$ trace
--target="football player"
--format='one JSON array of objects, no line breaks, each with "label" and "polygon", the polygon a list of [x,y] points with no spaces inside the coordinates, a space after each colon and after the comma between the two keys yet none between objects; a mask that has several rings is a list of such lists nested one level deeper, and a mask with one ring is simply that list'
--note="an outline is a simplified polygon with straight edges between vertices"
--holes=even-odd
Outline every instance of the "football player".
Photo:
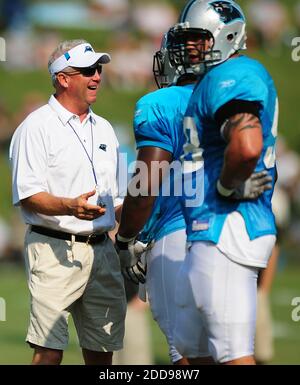
[{"label": "football player", "polygon": [[[191,178],[196,178],[199,163],[204,162],[204,181],[201,201],[194,205],[187,199],[183,205],[187,228],[187,239],[190,244],[187,255],[178,276],[176,296],[178,305],[177,320],[174,335],[176,348],[193,363],[198,363],[197,358],[202,356],[201,343],[204,332],[207,336],[209,352],[217,363],[232,364],[255,364],[253,357],[256,313],[257,273],[266,266],[276,239],[276,231],[271,201],[275,179],[275,142],[277,134],[278,102],[273,80],[261,63],[239,53],[245,48],[246,36],[246,22],[242,9],[233,1],[192,0],[184,7],[179,22],[170,32],[170,60],[172,65],[192,68],[195,74],[203,76],[193,92],[184,120],[186,142],[182,159],[193,170]],[[254,171],[259,175],[270,175],[270,185],[265,185],[259,194],[248,194],[246,181]]]},{"label": "football player", "polygon": [[[153,72],[159,89],[142,97],[136,104],[134,120],[134,131],[138,152],[137,161],[146,164],[147,174],[142,176],[149,183],[146,196],[133,196],[130,186],[123,207],[121,221],[115,244],[121,249],[128,249],[128,243],[132,242],[140,230],[144,227],[139,239],[146,243],[154,242],[153,248],[147,252],[147,276],[146,287],[152,314],[168,340],[170,360],[175,364],[183,364],[187,362],[175,349],[173,341],[173,331],[175,319],[175,298],[174,293],[176,276],[179,268],[185,256],[185,249],[186,237],[184,220],[177,197],[173,195],[163,196],[162,179],[167,191],[174,183],[174,176],[170,174],[170,166],[176,168],[176,159],[181,169],[181,165],[178,159],[181,154],[184,141],[182,126],[183,117],[197,77],[189,70],[181,71],[171,66],[169,62],[167,48],[167,33],[162,40],[161,48],[154,56]],[[133,270],[128,272],[133,280],[139,281],[143,275],[138,269],[136,277]],[[153,178],[154,173],[158,170],[159,164],[164,166],[159,178]],[[156,190],[160,190],[158,197],[150,193]],[[143,269],[142,265],[138,264],[137,268]]]},{"label": "football player", "polygon": [[[175,285],[178,271],[185,256],[186,235],[184,218],[179,204],[179,197],[183,191],[178,191],[178,184],[181,188],[181,165],[179,158],[183,151],[184,135],[182,123],[187,104],[193,90],[196,77],[188,66],[172,66],[169,61],[168,48],[169,33],[163,39],[161,48],[154,56],[154,73],[157,84],[160,89],[144,96],[137,102],[134,120],[134,129],[138,152],[138,162],[146,165],[144,175],[140,171],[141,185],[146,181],[146,191],[138,196],[134,195],[131,187],[136,182],[134,177],[124,202],[120,227],[116,240],[116,244],[119,249],[121,263],[126,265],[126,251],[132,250],[134,239],[140,230],[144,229],[138,238],[145,242],[153,242],[153,248],[147,252],[147,276],[146,287],[153,316],[168,340],[171,361],[180,365],[187,362],[178,352],[174,346],[173,337],[173,332],[175,321]],[[131,260],[124,272],[133,280],[143,282],[145,273],[143,265],[138,261],[136,265]],[[207,339],[204,339],[201,349],[201,363],[212,362],[208,357]],[[251,192],[258,191],[260,183],[267,183],[264,177],[254,178],[255,183],[249,182]],[[202,190],[203,177],[201,174],[203,170],[200,165],[198,179],[196,185],[198,191]],[[194,191],[188,183],[190,178],[186,178],[186,187],[187,192]],[[161,170],[160,178],[154,178],[159,169],[159,164],[164,164]],[[159,197],[152,193],[159,189]]]}]

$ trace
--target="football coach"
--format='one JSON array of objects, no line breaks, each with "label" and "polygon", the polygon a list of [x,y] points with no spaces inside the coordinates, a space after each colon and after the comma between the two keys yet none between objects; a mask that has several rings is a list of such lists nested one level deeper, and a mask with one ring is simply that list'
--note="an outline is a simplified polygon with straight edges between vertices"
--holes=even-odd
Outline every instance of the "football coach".
[{"label": "football coach", "polygon": [[101,81],[102,66],[110,62],[110,56],[106,53],[96,53],[90,44],[83,40],[71,40],[60,43],[49,59],[48,67],[55,90],[48,103],[27,116],[14,133],[10,148],[10,158],[12,166],[13,205],[20,206],[23,218],[28,227],[25,239],[25,260],[28,284],[31,297],[30,321],[26,340],[34,350],[32,364],[60,364],[68,341],[68,316],[72,314],[85,364],[111,364],[113,351],[121,349],[123,344],[126,303],[123,278],[120,269],[120,262],[113,245],[107,234],[115,225],[115,217],[119,215],[122,202],[118,193],[118,143],[113,129],[109,122],[94,113],[90,107],[96,100]]}]

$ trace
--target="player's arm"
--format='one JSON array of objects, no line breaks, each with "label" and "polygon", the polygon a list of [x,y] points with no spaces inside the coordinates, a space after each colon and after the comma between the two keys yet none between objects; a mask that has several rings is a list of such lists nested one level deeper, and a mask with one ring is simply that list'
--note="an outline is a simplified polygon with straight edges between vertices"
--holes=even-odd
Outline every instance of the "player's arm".
[{"label": "player's arm", "polygon": [[[160,148],[151,146],[139,149],[137,160],[143,162],[147,166],[142,169],[147,171],[137,174],[137,169],[134,175],[139,175],[139,178],[141,186],[146,186],[146,190],[137,196],[133,196],[132,193],[131,182],[130,184],[123,205],[119,230],[119,235],[125,238],[131,238],[135,237],[145,224],[151,213],[154,202],[157,196],[152,194],[154,191],[158,192],[163,179],[169,167],[168,166],[172,159],[172,154],[169,152]],[[158,163],[163,162],[164,167],[161,167],[158,177],[153,178],[153,175],[157,173]]]},{"label": "player's arm", "polygon": [[[255,102],[239,101],[231,101],[219,109],[216,115],[221,128],[221,133],[227,144],[224,155],[224,161],[218,183],[218,189],[221,195],[230,195],[230,191],[239,188],[245,181],[249,179],[253,172],[260,157],[263,146],[263,140],[262,129],[259,114],[259,104]],[[264,174],[261,178],[265,178]]]},{"label": "player's arm", "polygon": [[247,179],[248,179],[254,170],[261,153],[263,145],[261,125],[258,117],[248,113],[240,113],[242,114],[237,114],[229,119],[224,128],[224,137],[228,144],[225,151],[223,168],[220,177],[220,181],[225,188],[234,189]]},{"label": "player's arm", "polygon": [[[158,192],[166,172],[172,159],[172,154],[169,152],[160,148],[151,146],[153,147],[144,147],[139,150],[137,160],[137,167],[134,176],[129,185],[128,191],[123,204],[119,229],[116,238],[115,246],[119,256],[123,275],[137,284],[140,282],[145,284],[146,271],[146,267],[140,258],[142,253],[147,249],[147,246],[139,242],[135,242],[135,238],[138,233],[144,226],[151,213],[156,196],[153,191]],[[146,188],[141,188],[140,195],[132,194],[133,190],[133,183],[136,183],[135,179],[139,174],[139,187],[146,186]],[[160,168],[161,172],[159,172],[158,178],[153,176],[158,168],[158,163],[164,162],[164,167]],[[141,167],[138,174],[138,167],[140,161],[147,167]]]}]

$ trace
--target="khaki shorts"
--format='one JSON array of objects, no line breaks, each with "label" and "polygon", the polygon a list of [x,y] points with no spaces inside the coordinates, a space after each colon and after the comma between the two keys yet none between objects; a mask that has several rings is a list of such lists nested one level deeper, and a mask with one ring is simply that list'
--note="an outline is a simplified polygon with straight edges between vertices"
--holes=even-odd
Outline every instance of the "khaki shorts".
[{"label": "khaki shorts", "polygon": [[122,349],[124,334],[124,322],[126,311],[126,301],[123,278],[120,271],[120,265],[118,256],[110,239],[92,246],[85,243],[66,241],[38,234],[28,229],[25,238],[25,260],[28,284],[31,295],[31,304],[30,321],[26,341],[32,344],[53,349],[64,350],[68,343],[68,318],[70,313],[73,317],[81,348],[101,352],[109,352]]}]

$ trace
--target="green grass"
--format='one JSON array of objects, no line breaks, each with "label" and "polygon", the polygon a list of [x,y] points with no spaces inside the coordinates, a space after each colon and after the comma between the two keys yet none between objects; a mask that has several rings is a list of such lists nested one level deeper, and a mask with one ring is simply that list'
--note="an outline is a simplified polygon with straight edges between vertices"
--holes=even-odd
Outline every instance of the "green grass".
[{"label": "green grass", "polygon": [[279,134],[287,139],[289,144],[295,151],[300,152],[300,139],[298,133],[300,130],[300,123],[296,104],[300,96],[300,80],[299,76],[300,66],[300,62],[293,62],[291,59],[291,49],[285,47],[282,51],[281,55],[277,57],[272,57],[265,54],[261,51],[253,51],[251,56],[257,59],[263,63],[273,77],[277,89],[279,100],[279,123],[278,130]]},{"label": "green grass", "polygon": [[[26,364],[30,362],[32,353],[31,350],[24,341],[28,323],[29,299],[24,270],[22,268],[11,265],[2,265],[0,267],[0,297],[4,298],[6,302],[6,306],[7,318],[6,322],[0,322],[0,364]],[[300,297],[299,281],[300,269],[300,265],[292,265],[277,273],[271,298],[275,330],[275,355],[272,363],[277,364],[300,364],[300,336],[299,332],[300,322],[293,322],[291,318],[291,312],[294,308],[290,305],[293,297]],[[149,313],[152,341],[155,363],[160,364],[169,364],[167,344],[163,335]],[[70,341],[69,346],[64,355],[63,364],[82,364],[81,353],[77,343],[77,338],[73,324],[71,321],[70,330]]]},{"label": "green grass", "polygon": [[292,320],[291,313],[294,308],[291,304],[293,297],[300,297],[299,277],[300,271],[299,266],[291,266],[286,270],[277,274],[271,296],[272,302],[272,307],[274,322],[274,329],[276,337],[275,342],[275,351],[276,353],[272,363],[277,364],[300,364],[300,322],[296,322]]}]

